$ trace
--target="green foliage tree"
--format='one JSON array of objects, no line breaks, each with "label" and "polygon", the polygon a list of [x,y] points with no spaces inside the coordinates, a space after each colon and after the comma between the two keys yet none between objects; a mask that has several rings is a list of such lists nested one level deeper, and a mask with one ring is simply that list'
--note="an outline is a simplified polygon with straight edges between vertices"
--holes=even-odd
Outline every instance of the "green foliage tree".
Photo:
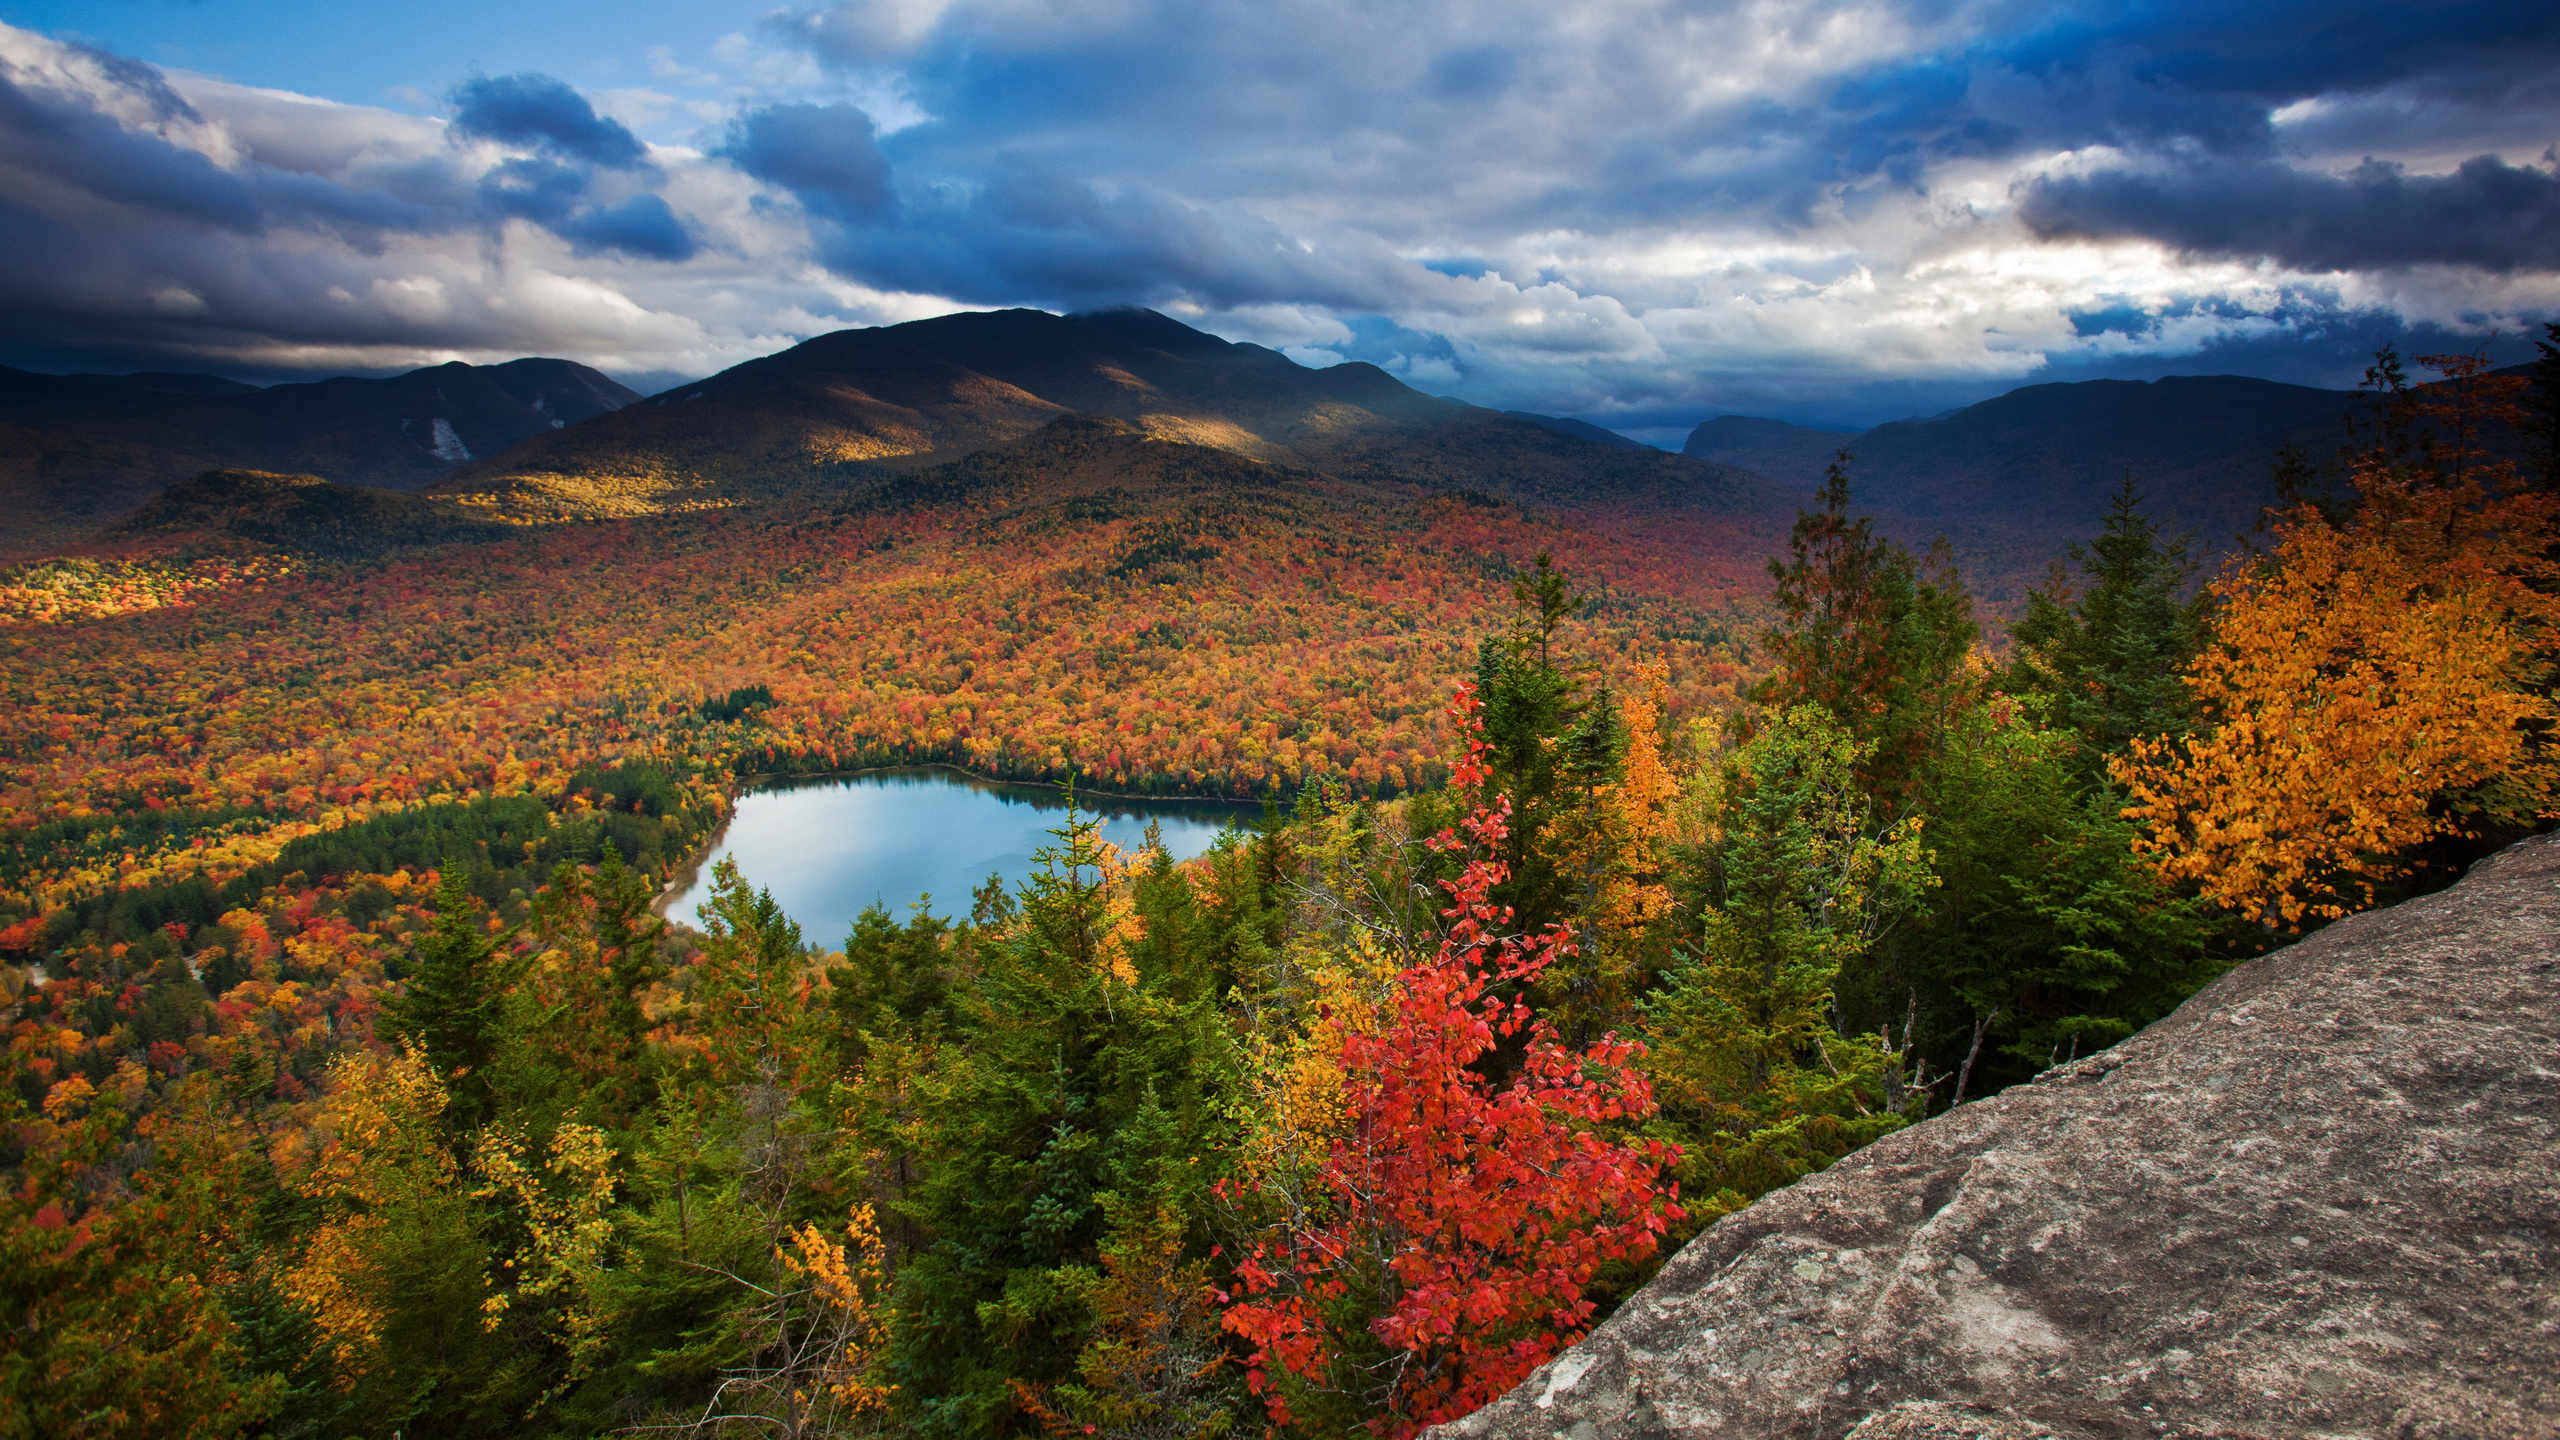
[{"label": "green foliage tree", "polygon": [[1681,856],[1680,885],[1698,927],[1646,1008],[1646,1027],[1662,1113],[1652,1132],[1681,1146],[1684,1157],[1675,1169],[1695,1228],[1811,1171],[1913,1119],[1921,1102],[1904,1084],[1899,1049],[1886,1035],[1843,1033],[1835,1020],[1834,987],[1844,966],[1920,905],[1935,882],[1916,816],[1879,830],[1857,770],[1874,752],[1818,704],[1758,716],[1748,737],[1716,754],[1697,776],[1690,800],[1697,837]]},{"label": "green foliage tree", "polygon": [[2104,1048],[2163,1015],[2218,971],[2206,948],[2213,927],[2194,897],[2168,886],[2131,849],[2139,827],[2121,817],[2124,796],[2113,784],[2090,778],[2088,730],[2042,724],[2049,696],[2016,700],[1994,692],[1958,714],[1931,775],[1929,843],[1939,881],[1926,911],[1894,936],[1873,979],[1885,1000],[1899,988],[1918,1017],[1921,1045],[1958,1076],[1950,1100],[1986,1093],[2073,1055]]},{"label": "green foliage tree", "polygon": [[404,994],[385,1008],[392,1034],[413,1039],[449,1093],[443,1120],[450,1134],[465,1135],[496,1117],[499,1099],[491,1071],[506,1038],[509,989],[524,967],[508,954],[515,932],[488,933],[458,870],[447,870],[439,880],[435,926],[415,947]]},{"label": "green foliage tree", "polygon": [[2546,491],[2560,491],[2560,320],[2544,323],[2544,336],[2534,342],[2538,353],[2529,370],[2530,386],[2520,400],[2525,419],[2521,427],[2528,477]]},{"label": "green foliage tree", "polygon": [[1561,743],[1585,711],[1581,682],[1560,662],[1558,632],[1587,602],[1548,554],[1540,553],[1531,572],[1514,580],[1515,618],[1506,637],[1487,637],[1479,646],[1475,693],[1481,702],[1486,772],[1481,798],[1507,797],[1511,807],[1510,831],[1497,858],[1506,868],[1506,879],[1495,891],[1495,902],[1510,906],[1519,927],[1533,932],[1571,913],[1575,884],[1559,865],[1559,848],[1546,842],[1547,830],[1570,803],[1571,775]]},{"label": "green foliage tree", "polygon": [[1022,892],[1018,918],[983,945],[963,1045],[955,1046],[923,1092],[922,1147],[936,1161],[901,1208],[932,1237],[901,1275],[893,1368],[907,1419],[923,1434],[958,1437],[1020,1433],[1085,1371],[1101,1335],[1106,1252],[1126,1254],[1172,1223],[1197,1258],[1207,1250],[1201,1218],[1230,1124],[1221,1108],[1236,1063],[1210,976],[1180,939],[1194,912],[1169,891],[1185,878],[1150,861],[1146,903],[1133,912],[1116,904],[1095,822],[1073,810]]},{"label": "green foliage tree", "polygon": [[2005,681],[2011,692],[2053,696],[2052,719],[2079,737],[2073,769],[2084,786],[2104,786],[2106,757],[2123,753],[2135,737],[2181,736],[2193,721],[2193,706],[2183,674],[2206,640],[2209,596],[2188,592],[2196,567],[2182,540],[2163,536],[2159,524],[2144,514],[2140,489],[2129,473],[2112,499],[2100,535],[2086,547],[2075,543],[2068,552],[2086,584],[2075,590],[2058,574],[2052,587],[2029,592],[2026,615],[2010,630],[2018,652]]},{"label": "green foliage tree", "polygon": [[1968,595],[1942,541],[1923,562],[1898,543],[1875,533],[1873,519],[1850,514],[1849,451],[1843,450],[1827,471],[1816,509],[1800,512],[1789,538],[1789,557],[1768,562],[1781,623],[1762,635],[1773,668],[1753,697],[1774,713],[1808,703],[1822,705],[1865,749],[1858,771],[1867,790],[1897,813],[1917,803],[1930,753],[1949,712],[1960,703],[1966,687],[1964,663],[1979,635]]}]

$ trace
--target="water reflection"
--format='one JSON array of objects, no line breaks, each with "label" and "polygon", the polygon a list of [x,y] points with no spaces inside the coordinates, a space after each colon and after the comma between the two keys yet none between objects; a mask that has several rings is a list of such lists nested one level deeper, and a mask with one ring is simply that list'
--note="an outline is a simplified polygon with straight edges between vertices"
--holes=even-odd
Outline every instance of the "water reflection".
[{"label": "water reflection", "polygon": [[[965,917],[973,890],[994,872],[1012,889],[1033,872],[1032,852],[1053,843],[1049,831],[1065,823],[1065,796],[1055,789],[986,782],[939,770],[904,769],[767,784],[745,794],[684,889],[662,913],[692,924],[709,892],[712,867],[720,858],[734,859],[750,884],[768,888],[812,944],[838,948],[862,909],[879,902],[903,921],[909,905],[928,893],[933,914]],[[1082,797],[1079,805],[1097,815],[1104,839],[1134,851],[1152,820],[1175,859],[1188,859],[1206,850],[1223,827],[1248,824],[1260,813],[1256,806],[1200,801],[1128,801]]]}]

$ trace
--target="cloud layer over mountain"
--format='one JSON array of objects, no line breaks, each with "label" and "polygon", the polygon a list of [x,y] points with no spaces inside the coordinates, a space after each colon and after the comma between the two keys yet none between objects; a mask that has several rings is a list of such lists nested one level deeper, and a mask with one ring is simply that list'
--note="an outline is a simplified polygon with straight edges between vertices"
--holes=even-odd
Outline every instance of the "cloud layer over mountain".
[{"label": "cloud layer over mountain", "polygon": [[16,358],[267,372],[561,353],[633,377],[700,373],[822,330],[974,306],[1148,304],[1316,362],[1352,356],[1481,403],[1576,413],[1641,431],[1731,408],[1868,420],[2041,377],[2223,368],[2333,381],[2377,335],[2452,343],[2560,313],[2560,22],[2530,4],[1966,4],[1948,0],[1375,6],[1339,0],[1212,8],[1163,0],[842,0],[768,15],[702,56],[657,55],[654,88],[583,92],[543,68],[451,78],[434,117],[281,94],[0,28],[0,232],[20,263],[0,272],[0,340]]}]

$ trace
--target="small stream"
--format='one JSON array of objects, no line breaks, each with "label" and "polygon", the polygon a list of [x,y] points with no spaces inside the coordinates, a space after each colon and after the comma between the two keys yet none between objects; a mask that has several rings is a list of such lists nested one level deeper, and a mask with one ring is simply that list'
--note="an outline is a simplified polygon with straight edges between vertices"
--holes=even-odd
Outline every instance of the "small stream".
[{"label": "small stream", "polygon": [[[768,889],[812,945],[840,948],[858,913],[880,903],[902,922],[917,899],[929,895],[932,914],[965,919],[973,891],[993,872],[1013,890],[1035,871],[1032,853],[1056,842],[1048,832],[1066,823],[1065,796],[1057,789],[983,781],[939,769],[900,769],[769,783],[745,792],[690,876],[680,876],[663,915],[698,925],[697,907],[708,897],[713,867],[721,858],[733,859],[750,885]],[[1079,797],[1079,807],[1100,820],[1102,838],[1134,852],[1152,821],[1177,861],[1207,851],[1223,827],[1249,825],[1260,813],[1258,805],[1196,800],[1153,801]]]}]

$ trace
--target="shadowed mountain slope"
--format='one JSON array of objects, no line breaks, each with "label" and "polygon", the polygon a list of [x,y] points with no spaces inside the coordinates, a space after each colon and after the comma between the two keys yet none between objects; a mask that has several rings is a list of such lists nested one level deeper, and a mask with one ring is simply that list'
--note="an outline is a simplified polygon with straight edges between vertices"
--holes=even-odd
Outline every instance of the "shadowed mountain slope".
[{"label": "shadowed mountain slope", "polygon": [[130,551],[179,549],[197,552],[275,550],[310,558],[343,560],[368,558],[448,543],[487,541],[522,533],[518,528],[487,520],[444,500],[368,487],[342,485],[314,476],[238,470],[210,470],[170,487],[99,538]]},{"label": "shadowed mountain slope", "polygon": [[0,559],[53,551],[186,478],[214,468],[317,474],[341,483],[396,489],[420,489],[470,459],[635,401],[638,395],[591,368],[563,360],[531,358],[488,367],[452,363],[382,380],[345,378],[259,389],[209,375],[45,375],[0,367],[0,504],[10,518],[0,529]]},{"label": "shadowed mountain slope", "polygon": [[1589,422],[1569,417],[1550,416],[1526,411],[1504,411],[1505,415],[1615,448],[1648,449],[1652,447]]},{"label": "shadowed mountain slope", "polygon": [[1853,452],[1850,473],[1859,504],[1949,533],[1959,544],[2001,530],[2090,530],[2128,469],[2141,484],[2155,513],[2214,547],[2255,523],[2261,507],[2276,500],[2269,469],[2281,445],[2299,444],[2324,457],[2343,439],[2342,418],[2360,402],[2355,394],[2232,376],[2166,378],[2155,382],[2109,380],[2030,386],[1937,418],[1891,422],[1852,436],[1746,417],[1717,417],[1694,430],[1684,454],[1756,470],[1784,484],[1814,485],[1839,448]]},{"label": "shadowed mountain slope", "polygon": [[1684,455],[1748,469],[1783,483],[1809,488],[1818,486],[1831,459],[1855,438],[1856,432],[1807,427],[1767,418],[1726,415],[1707,420],[1695,428],[1683,446]]},{"label": "shadowed mountain slope", "polygon": [[488,367],[453,362],[385,379],[338,378],[258,389],[208,376],[52,376],[0,368],[0,423],[211,457],[230,467],[320,474],[339,482],[407,490],[421,487],[474,457],[493,454],[518,441],[635,402],[640,396],[588,367],[564,360],[529,358]]},{"label": "shadowed mountain slope", "polygon": [[1066,316],[1012,309],[832,333],[518,447],[443,481],[438,490],[525,515],[625,515],[713,506],[859,484],[873,472],[930,466],[1028,433],[1067,413],[1109,416],[1151,435],[1354,479],[1494,490],[1559,504],[1638,496],[1720,506],[1772,500],[1757,478],[1668,455],[1599,443],[1541,424],[1423,394],[1364,362],[1311,370],[1261,346],[1227,342],[1150,311],[1123,310]]},{"label": "shadowed mountain slope", "polygon": [[212,463],[205,457],[107,438],[0,423],[0,514],[0,563],[54,554],[127,513],[186,476],[204,470]]}]

